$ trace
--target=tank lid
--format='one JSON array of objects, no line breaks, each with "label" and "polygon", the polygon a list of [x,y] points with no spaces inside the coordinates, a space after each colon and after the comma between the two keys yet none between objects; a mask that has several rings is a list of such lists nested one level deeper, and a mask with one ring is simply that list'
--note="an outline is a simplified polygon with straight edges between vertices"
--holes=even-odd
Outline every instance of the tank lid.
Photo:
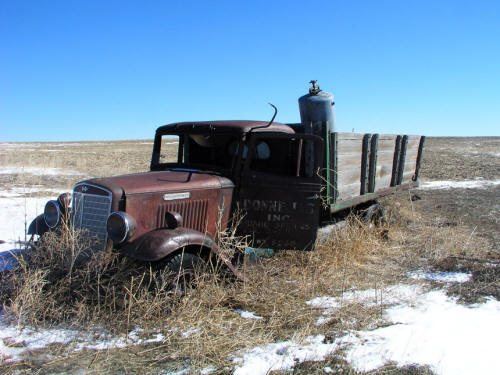
[{"label": "tank lid", "polygon": [[312,95],[317,95],[321,90],[319,86],[320,85],[316,85],[317,80],[311,80],[309,83],[313,86],[309,88],[309,94]]}]

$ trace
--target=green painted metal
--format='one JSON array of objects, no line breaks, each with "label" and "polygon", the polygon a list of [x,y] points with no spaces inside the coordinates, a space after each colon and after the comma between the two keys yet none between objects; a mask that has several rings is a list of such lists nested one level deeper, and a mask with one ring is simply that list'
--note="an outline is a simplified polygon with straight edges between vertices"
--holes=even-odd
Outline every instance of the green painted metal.
[{"label": "green painted metal", "polygon": [[326,145],[325,149],[326,157],[326,192],[326,201],[329,206],[331,203],[331,185],[332,181],[331,181],[330,158],[330,125],[327,121],[325,124],[325,139]]},{"label": "green painted metal", "polygon": [[337,138],[338,133],[335,132],[331,133],[330,147],[331,151],[330,152],[330,168],[333,172],[331,176],[331,186],[333,189],[333,193],[331,197],[331,201],[330,204],[335,203],[339,194],[338,189],[338,156],[337,152],[338,148],[338,136]]}]

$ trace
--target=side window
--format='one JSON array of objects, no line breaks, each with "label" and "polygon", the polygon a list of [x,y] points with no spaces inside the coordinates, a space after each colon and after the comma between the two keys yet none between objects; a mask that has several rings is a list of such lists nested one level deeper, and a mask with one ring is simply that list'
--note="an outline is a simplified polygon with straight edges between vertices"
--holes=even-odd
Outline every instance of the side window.
[{"label": "side window", "polygon": [[251,153],[250,168],[251,171],[267,173],[275,175],[297,177],[312,177],[312,170],[307,171],[314,163],[308,163],[306,159],[314,157],[311,151],[310,141],[305,141],[300,138],[278,137],[260,137],[255,140]]},{"label": "side window", "polygon": [[184,152],[184,163],[188,164],[212,166],[227,169],[231,168],[233,164],[233,160],[237,152],[237,142],[236,137],[225,135],[214,135],[192,134],[185,136],[183,154]]},{"label": "side window", "polygon": [[163,135],[161,141],[161,146],[159,159],[159,163],[177,163],[178,161],[179,136],[175,135]]}]

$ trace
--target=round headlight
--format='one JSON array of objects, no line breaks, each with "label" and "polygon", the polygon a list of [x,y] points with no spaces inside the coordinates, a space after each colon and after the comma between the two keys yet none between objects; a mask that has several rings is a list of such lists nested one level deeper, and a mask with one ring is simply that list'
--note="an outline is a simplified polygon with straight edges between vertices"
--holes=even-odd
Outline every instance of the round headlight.
[{"label": "round headlight", "polygon": [[61,216],[61,210],[60,206],[57,201],[53,200],[51,200],[46,203],[44,211],[44,219],[48,227],[52,229],[56,227],[60,220]]},{"label": "round headlight", "polygon": [[107,220],[107,232],[109,237],[114,243],[119,244],[131,238],[135,232],[136,224],[135,219],[130,215],[126,213],[118,211],[110,214]]}]

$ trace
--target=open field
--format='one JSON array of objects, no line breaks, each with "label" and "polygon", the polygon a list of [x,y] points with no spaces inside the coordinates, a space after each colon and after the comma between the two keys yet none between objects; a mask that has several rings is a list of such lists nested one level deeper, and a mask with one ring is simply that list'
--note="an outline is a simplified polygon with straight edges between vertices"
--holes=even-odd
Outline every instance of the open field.
[{"label": "open field", "polygon": [[[500,138],[427,138],[422,167],[422,188],[382,200],[388,211],[388,220],[382,227],[366,226],[353,216],[344,224],[324,230],[324,238],[313,253],[287,252],[247,265],[248,281],[244,283],[222,280],[213,275],[200,278],[198,288],[182,299],[169,296],[156,299],[140,292],[133,275],[121,270],[123,277],[117,278],[116,287],[122,289],[122,301],[113,305],[115,310],[83,303],[70,314],[61,314],[54,299],[53,309],[48,307],[56,294],[46,294],[50,287],[30,286],[30,301],[19,290],[15,302],[5,308],[0,324],[0,371],[7,373],[75,373],[229,374],[279,373],[292,369],[295,374],[323,373],[420,374],[499,373],[500,363],[495,352],[500,312]],[[148,170],[152,140],[122,142],[36,143],[0,144],[0,240],[21,240],[25,221],[42,211],[45,200],[70,189],[74,183],[86,178]],[[12,242],[7,242],[0,250],[12,249]],[[89,288],[96,286],[82,274]],[[26,307],[41,314],[30,315]]]}]

